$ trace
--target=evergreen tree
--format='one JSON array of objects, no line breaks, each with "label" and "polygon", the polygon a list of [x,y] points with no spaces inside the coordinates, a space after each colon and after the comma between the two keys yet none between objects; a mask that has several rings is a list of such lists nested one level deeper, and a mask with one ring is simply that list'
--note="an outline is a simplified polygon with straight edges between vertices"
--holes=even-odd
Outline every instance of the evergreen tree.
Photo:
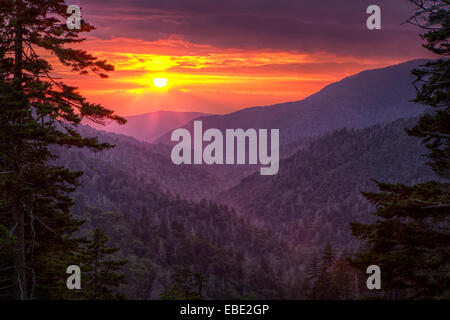
[{"label": "evergreen tree", "polygon": [[322,261],[317,278],[312,289],[311,298],[313,299],[324,300],[328,300],[333,298],[331,295],[331,278],[330,273],[327,269],[327,265]]},{"label": "evergreen tree", "polygon": [[82,138],[75,128],[85,118],[101,123],[108,119],[122,123],[126,121],[98,104],[91,104],[77,92],[77,88],[68,86],[52,77],[52,66],[41,54],[53,54],[64,66],[82,74],[90,72],[106,77],[105,72],[112,71],[114,67],[82,50],[70,49],[68,45],[81,42],[80,33],[92,31],[93,27],[83,21],[80,30],[69,30],[66,25],[67,7],[63,0],[3,0],[0,4],[0,195],[2,205],[0,209],[0,222],[15,238],[12,253],[0,257],[8,265],[1,269],[0,280],[7,283],[4,296],[15,299],[54,298],[64,298],[66,294],[65,282],[67,265],[75,263],[75,254],[79,249],[80,241],[71,237],[82,223],[71,217],[70,210],[73,201],[67,196],[75,187],[81,173],[73,173],[64,168],[49,164],[56,157],[49,151],[49,145],[86,147],[99,151],[111,145],[99,143],[96,138]]},{"label": "evergreen tree", "polygon": [[3,252],[10,251],[13,244],[15,240],[13,236],[11,236],[10,232],[2,225],[0,225],[0,252]]},{"label": "evergreen tree", "polygon": [[120,268],[126,264],[127,260],[114,259],[110,256],[114,254],[120,249],[116,247],[111,248],[107,246],[108,239],[105,233],[98,229],[94,229],[92,241],[88,242],[82,258],[83,262],[82,269],[83,278],[81,295],[89,300],[124,299],[123,295],[113,292],[120,284],[125,283],[125,276],[119,272]]},{"label": "evergreen tree", "polygon": [[430,110],[422,116],[416,126],[406,132],[410,135],[420,137],[430,151],[428,155],[430,167],[440,176],[441,180],[410,186],[377,182],[380,193],[363,193],[368,200],[375,204],[377,209],[374,215],[382,219],[373,224],[352,223],[352,235],[367,242],[367,249],[356,254],[351,262],[363,272],[371,264],[380,266],[382,274],[382,286],[387,297],[398,298],[450,298],[450,254],[449,250],[450,236],[449,216],[450,210],[450,188],[449,177],[450,153],[449,149],[450,131],[450,65],[449,60],[450,6],[447,0],[431,0],[425,1],[411,0],[417,7],[417,13],[409,22],[416,24],[426,31],[421,37],[426,41],[425,48],[442,57],[428,63],[412,72],[417,76],[415,83],[417,90],[416,102],[429,106]]},{"label": "evergreen tree", "polygon": [[[306,277],[303,281],[301,285],[300,294],[300,298],[303,299],[309,299],[311,295],[311,284],[308,278]],[[295,298],[295,295],[292,296]]]},{"label": "evergreen tree", "polygon": [[309,299],[317,299],[318,295],[317,284],[321,271],[321,265],[316,255],[314,255],[309,263],[306,273],[306,275],[303,286],[303,295]]},{"label": "evergreen tree", "polygon": [[450,151],[449,147],[450,135],[450,65],[449,57],[450,53],[450,45],[449,41],[450,33],[450,5],[449,1],[443,0],[429,0],[425,1],[413,0],[409,0],[418,6],[417,14],[409,21],[421,27],[426,31],[420,37],[426,41],[424,47],[435,54],[441,56],[440,59],[426,63],[423,67],[412,71],[416,78],[415,83],[417,95],[413,101],[431,107],[431,111],[422,116],[416,126],[407,131],[410,135],[422,138],[423,142],[430,151],[427,156],[430,160],[428,163],[438,175],[446,179],[450,179]]},{"label": "evergreen tree", "polygon": [[319,263],[317,258],[318,257],[314,255],[309,264],[309,266],[307,272],[307,277],[310,283],[314,283],[316,280],[318,276],[319,272]]},{"label": "evergreen tree", "polygon": [[193,272],[190,268],[185,266],[181,270],[176,273],[175,278],[175,283],[168,288],[165,292],[161,294],[161,299],[166,300],[203,300],[203,292],[204,286],[207,281],[207,277],[197,272]]},{"label": "evergreen tree", "polygon": [[325,264],[325,268],[326,270],[330,270],[334,264],[335,260],[335,253],[333,248],[330,243],[327,243],[324,248],[323,250],[322,257],[322,264]]},{"label": "evergreen tree", "polygon": [[354,289],[354,285],[353,280],[355,271],[350,265],[347,260],[346,253],[342,253],[335,261],[331,277],[332,284],[331,288],[333,299],[342,300],[346,300],[355,298],[356,294]]},{"label": "evergreen tree", "polygon": [[337,297],[337,295],[332,285],[332,272],[334,268],[335,260],[335,255],[334,250],[330,243],[327,243],[324,247],[322,251],[322,256],[319,264],[316,257],[314,257],[311,263],[310,268],[308,272],[308,276],[307,280],[310,280],[312,284],[309,295],[309,298],[314,299],[324,300],[333,299]]}]

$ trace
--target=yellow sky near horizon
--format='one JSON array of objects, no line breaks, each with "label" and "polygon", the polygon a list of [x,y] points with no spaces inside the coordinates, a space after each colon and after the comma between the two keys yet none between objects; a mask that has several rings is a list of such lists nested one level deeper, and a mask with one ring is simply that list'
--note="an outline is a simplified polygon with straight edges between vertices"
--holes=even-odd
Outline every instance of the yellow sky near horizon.
[{"label": "yellow sky near horizon", "polygon": [[[373,60],[349,56],[339,56],[325,52],[312,54],[289,51],[233,49],[224,49],[206,45],[193,44],[175,36],[166,40],[149,41],[115,38],[108,40],[90,38],[79,46],[100,58],[107,60],[116,67],[108,79],[101,79],[93,75],[76,75],[61,67],[55,68],[56,74],[69,84],[79,87],[81,92],[92,102],[99,103],[116,111],[119,115],[128,116],[160,110],[181,111],[190,111],[225,114],[246,107],[273,104],[303,99],[331,83],[364,70],[403,62],[389,58]],[[153,82],[153,78],[164,78],[168,80],[166,86],[158,89]]]}]

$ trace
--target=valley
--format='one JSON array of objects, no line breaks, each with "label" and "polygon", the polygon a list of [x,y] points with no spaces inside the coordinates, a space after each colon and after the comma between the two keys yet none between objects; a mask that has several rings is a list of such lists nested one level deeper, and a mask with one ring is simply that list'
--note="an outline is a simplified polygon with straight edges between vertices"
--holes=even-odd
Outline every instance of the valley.
[{"label": "valley", "polygon": [[[302,296],[301,286],[306,279],[309,266],[328,243],[337,254],[356,251],[360,244],[350,234],[349,222],[368,222],[373,206],[361,195],[361,191],[375,191],[375,184],[371,179],[412,184],[436,178],[430,169],[424,166],[424,148],[418,140],[407,136],[404,129],[412,126],[418,119],[412,116],[420,111],[416,108],[399,119],[396,112],[383,113],[378,110],[363,110],[373,105],[361,105],[359,114],[348,118],[333,117],[334,125],[326,124],[337,129],[322,130],[323,118],[321,109],[305,112],[308,122],[296,115],[298,122],[286,127],[272,119],[270,124],[280,126],[281,147],[279,173],[272,176],[261,176],[257,165],[221,166],[202,164],[188,166],[173,164],[170,157],[171,145],[160,140],[152,144],[119,134],[102,132],[85,125],[79,129],[84,136],[98,136],[100,141],[114,144],[115,148],[98,153],[73,149],[58,150],[61,156],[58,161],[73,170],[84,171],[80,186],[74,194],[76,215],[86,221],[86,228],[100,227],[106,231],[113,244],[121,247],[120,255],[130,260],[130,270],[126,273],[132,280],[124,289],[128,296],[145,299],[155,299],[170,286],[171,279],[185,267],[208,277],[208,283],[205,288],[205,296],[209,298],[293,298]],[[357,76],[330,87],[301,103],[308,105],[313,100],[328,101],[327,107],[336,105],[329,102],[331,93],[344,83],[365,85]],[[378,102],[386,109],[392,98],[388,93],[376,99],[358,91],[351,95],[341,87],[335,100],[384,99]],[[224,127],[232,115],[199,118],[210,127],[212,122],[219,127]],[[376,73],[380,83],[394,71],[388,67],[385,74],[378,70],[368,72]],[[404,78],[410,79],[408,73],[411,63],[394,67],[395,72],[402,68]],[[248,125],[268,124],[258,115],[241,119],[254,119]],[[240,112],[272,112],[276,107],[246,109]],[[301,126],[304,130],[292,135],[283,138],[283,134]],[[410,104],[390,105],[392,110],[409,108]],[[294,105],[289,112],[299,113]],[[280,107],[281,114],[290,108]]]}]

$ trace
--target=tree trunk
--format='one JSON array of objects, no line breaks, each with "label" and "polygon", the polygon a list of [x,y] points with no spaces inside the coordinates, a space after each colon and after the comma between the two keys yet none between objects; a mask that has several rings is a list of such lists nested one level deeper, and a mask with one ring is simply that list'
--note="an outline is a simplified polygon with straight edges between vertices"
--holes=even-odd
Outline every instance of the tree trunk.
[{"label": "tree trunk", "polygon": [[[13,279],[13,299],[19,300],[23,300],[27,298],[26,285],[26,274],[25,251],[25,226],[24,211],[21,204],[19,188],[15,188],[13,196],[12,211],[12,217],[14,229],[14,235],[16,239],[14,251]],[[23,54],[23,34],[21,18],[21,13],[23,4],[21,0],[16,0],[16,18],[15,35],[14,48],[15,52],[14,71],[14,82],[18,93],[18,97],[22,97],[22,80],[23,74],[22,70],[23,66],[22,58]],[[16,164],[17,175],[20,176],[20,164]],[[22,123],[22,116],[19,116],[18,121]],[[24,107],[23,105],[19,105],[20,108]],[[16,149],[20,151],[20,146]]]},{"label": "tree trunk", "polygon": [[14,199],[12,208],[13,212],[13,222],[15,227],[15,231],[14,235],[16,239],[14,251],[13,282],[13,299],[18,300],[25,300],[27,296],[26,283],[25,245],[24,220],[24,213],[21,207],[20,198],[18,194]]}]

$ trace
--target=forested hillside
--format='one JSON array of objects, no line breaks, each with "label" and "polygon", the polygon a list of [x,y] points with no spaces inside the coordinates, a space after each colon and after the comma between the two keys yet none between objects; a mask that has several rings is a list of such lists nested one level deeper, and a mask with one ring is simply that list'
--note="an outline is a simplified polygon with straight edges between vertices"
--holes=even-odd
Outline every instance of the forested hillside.
[{"label": "forested hillside", "polygon": [[[199,200],[203,198],[210,198],[216,194],[217,190],[224,190],[231,185],[227,181],[216,176],[196,166],[178,166],[173,164],[170,158],[170,152],[165,149],[166,155],[161,152],[160,147],[122,135],[100,131],[94,129],[88,126],[84,126],[79,128],[83,135],[90,137],[98,136],[100,141],[109,143],[116,146],[114,148],[100,152],[94,152],[87,150],[78,151],[70,157],[77,159],[78,155],[82,154],[89,158],[97,159],[110,164],[115,167],[120,169],[142,182],[149,184],[156,185],[164,191],[179,196],[184,199],[192,199]],[[72,152],[71,149],[66,152]]]},{"label": "forested hillside", "polygon": [[127,284],[122,292],[131,298],[156,299],[172,285],[178,272],[185,266],[207,278],[203,294],[205,298],[282,298],[289,287],[285,282],[289,279],[288,274],[296,271],[288,265],[297,265],[288,246],[260,229],[246,224],[242,218],[238,218],[233,209],[212,203],[205,200],[195,203],[164,193],[154,184],[150,184],[127,172],[97,158],[93,158],[78,150],[65,150],[61,162],[73,170],[84,170],[84,175],[80,181],[81,185],[73,195],[75,201],[74,214],[86,221],[82,228],[82,236],[94,228],[99,228],[107,233],[111,245],[120,246],[120,256],[129,260],[126,270]]},{"label": "forested hillside", "polygon": [[404,128],[413,126],[417,119],[395,121],[387,125],[377,125],[363,130],[342,129],[312,142],[306,150],[301,150],[287,160],[281,162],[279,174],[270,178],[255,174],[245,179],[237,186],[219,196],[219,200],[232,206],[247,219],[254,219],[264,228],[272,230],[282,239],[287,240],[296,245],[302,251],[308,252],[312,248],[318,248],[329,242],[340,248],[354,249],[357,245],[350,232],[349,221],[366,221],[372,208],[368,201],[361,195],[361,191],[373,191],[376,185],[371,179],[400,182],[411,184],[421,182],[435,177],[431,170],[424,165],[425,159],[420,155],[425,151],[420,141],[410,137],[405,133]]},{"label": "forested hillside", "polygon": [[[359,191],[372,191],[375,186],[371,179],[415,183],[434,177],[430,169],[423,166],[423,147],[420,142],[406,135],[403,128],[412,126],[417,119],[409,119],[359,130],[343,129],[310,141],[291,157],[282,160],[279,174],[273,177],[261,176],[257,173],[246,178],[237,186],[221,194],[215,177],[195,167],[174,167],[183,171],[183,176],[169,175],[170,160],[151,149],[155,146],[118,135],[101,133],[85,127],[84,132],[101,136],[99,140],[117,144],[116,148],[99,154],[73,149],[65,149],[60,160],[72,170],[84,170],[80,186],[74,194],[76,216],[86,220],[82,233],[97,227],[106,231],[112,245],[120,246],[120,256],[130,261],[126,272],[128,281],[123,290],[129,297],[146,298],[159,298],[174,282],[183,266],[208,278],[203,294],[211,298],[275,297],[304,295],[306,291],[300,286],[304,281],[314,256],[318,256],[325,245],[330,242],[336,250],[336,258],[344,251],[350,252],[358,248],[358,242],[351,237],[348,222],[368,220],[371,206]],[[204,192],[205,197],[213,200],[188,201],[182,197],[198,192],[195,188]],[[204,180],[198,179],[199,172],[204,176]],[[189,188],[189,192],[183,193],[183,188]],[[157,181],[158,176],[167,178]]]}]

